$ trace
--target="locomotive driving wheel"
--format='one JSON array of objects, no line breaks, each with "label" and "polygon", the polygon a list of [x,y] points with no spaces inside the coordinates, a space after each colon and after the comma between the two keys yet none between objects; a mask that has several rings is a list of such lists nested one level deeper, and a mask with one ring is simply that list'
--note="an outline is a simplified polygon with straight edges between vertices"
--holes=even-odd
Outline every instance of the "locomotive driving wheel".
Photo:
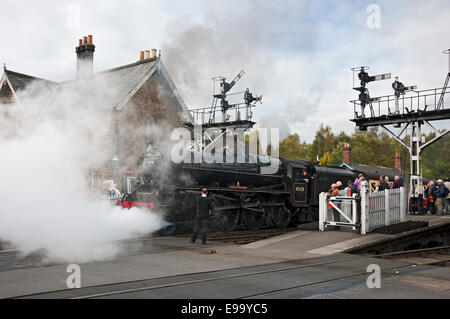
[{"label": "locomotive driving wheel", "polygon": [[261,195],[257,195],[253,198],[251,198],[251,202],[255,202],[250,205],[244,203],[243,206],[242,216],[244,224],[251,230],[258,230],[263,227],[265,223],[267,218],[267,214],[262,205],[263,199]]},{"label": "locomotive driving wheel", "polygon": [[286,208],[287,207],[283,204],[282,206],[277,206],[272,208],[271,214],[272,220],[272,225],[279,228],[286,228],[289,224],[291,220],[292,215],[290,210]]},{"label": "locomotive driving wheel", "polygon": [[239,216],[239,209],[227,209],[229,210],[214,211],[213,209],[212,213],[211,224],[213,229],[223,232],[230,232],[235,230],[238,224]]},{"label": "locomotive driving wheel", "polygon": [[230,232],[236,229],[239,221],[240,206],[236,203],[232,201],[228,200],[224,198],[216,198],[216,202],[212,209],[211,226],[214,230],[217,230],[223,232]]}]

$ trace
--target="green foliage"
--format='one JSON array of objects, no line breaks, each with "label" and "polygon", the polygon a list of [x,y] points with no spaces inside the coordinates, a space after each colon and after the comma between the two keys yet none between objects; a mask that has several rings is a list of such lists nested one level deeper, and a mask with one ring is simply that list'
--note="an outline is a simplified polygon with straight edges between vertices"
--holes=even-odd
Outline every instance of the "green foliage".
[{"label": "green foliage", "polygon": [[298,134],[292,134],[287,137],[281,142],[279,148],[279,156],[282,157],[296,159],[307,159],[309,151],[310,146],[305,142],[300,144],[300,138]]},{"label": "green foliage", "polygon": [[[425,148],[425,149],[422,155],[423,167],[423,177],[433,179],[449,177],[450,173],[450,137],[448,134],[447,136]],[[427,142],[436,136],[434,133],[431,133],[425,137]]]},{"label": "green foliage", "polygon": [[324,166],[330,166],[331,162],[331,157],[329,152],[328,151],[320,158],[319,163],[319,165]]},{"label": "green foliage", "polygon": [[[351,154],[353,163],[365,164],[375,166],[394,167],[395,152],[400,152],[401,156],[402,168],[409,172],[409,153],[407,149],[396,140],[388,135],[384,131],[380,132],[377,128],[372,128],[365,132],[357,130],[350,136],[342,132],[335,136],[330,127],[322,124],[316,133],[314,141],[310,144],[305,142],[301,143],[299,135],[295,134],[290,135],[280,142],[279,156],[288,158],[299,159],[309,159],[315,161],[318,157],[320,165],[331,166],[339,166],[342,162],[342,151],[346,143],[350,143],[352,150]],[[423,171],[423,176],[430,179],[443,178],[449,176],[450,160],[450,135],[447,136],[427,147],[422,155]],[[427,142],[436,136],[433,132],[425,136]],[[405,143],[409,144],[409,139],[407,138]]]}]

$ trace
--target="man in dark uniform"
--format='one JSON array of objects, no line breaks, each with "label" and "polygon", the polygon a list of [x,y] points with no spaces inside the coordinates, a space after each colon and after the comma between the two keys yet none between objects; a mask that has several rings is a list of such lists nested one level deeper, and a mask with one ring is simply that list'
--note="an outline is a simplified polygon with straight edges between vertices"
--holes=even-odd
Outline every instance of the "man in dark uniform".
[{"label": "man in dark uniform", "polygon": [[207,197],[208,192],[206,188],[204,188],[201,195],[197,199],[197,203],[196,222],[194,232],[191,241],[194,244],[200,231],[202,234],[202,243],[206,245],[207,232],[209,227],[210,217],[209,213],[211,209],[212,198]]},{"label": "man in dark uniform", "polygon": [[309,183],[311,180],[311,175],[305,170],[307,169],[302,169],[302,172],[300,173],[299,180],[300,182],[304,182]]},{"label": "man in dark uniform", "polygon": [[310,193],[312,189],[312,181],[313,177],[305,170],[307,169],[302,169],[302,171],[299,175],[298,181],[303,182],[305,182],[308,190],[308,193]]}]

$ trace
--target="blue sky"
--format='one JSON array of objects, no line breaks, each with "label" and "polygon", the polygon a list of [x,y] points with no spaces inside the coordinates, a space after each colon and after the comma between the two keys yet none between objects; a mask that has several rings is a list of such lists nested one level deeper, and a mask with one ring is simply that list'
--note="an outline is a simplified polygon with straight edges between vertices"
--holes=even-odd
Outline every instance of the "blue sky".
[{"label": "blue sky", "polygon": [[[55,80],[65,80],[74,77],[75,65],[74,47],[81,36],[93,33],[96,46],[95,67],[97,71],[137,61],[139,50],[155,48],[162,50],[163,60],[189,107],[210,105],[212,84],[210,78],[216,74],[232,78],[242,69],[247,72],[235,90],[250,88],[254,93],[264,94],[264,103],[255,111],[255,118],[263,127],[279,127],[282,135],[298,132],[302,140],[312,141],[315,132],[321,123],[330,124],[335,132],[343,130],[350,134],[355,126],[349,121],[354,110],[348,101],[356,97],[352,87],[351,67],[368,64],[374,73],[392,72],[407,84],[416,84],[422,89],[442,86],[447,69],[447,59],[441,52],[450,46],[450,2],[445,0],[415,1],[219,1],[114,1],[108,0],[86,1],[48,1],[3,0],[0,15],[0,62],[6,62],[9,69]],[[370,4],[378,4],[381,10],[380,29],[368,29],[366,21],[370,14],[366,10]],[[372,96],[391,93],[391,80],[373,85]],[[73,23],[74,12],[79,14],[79,23]]]}]

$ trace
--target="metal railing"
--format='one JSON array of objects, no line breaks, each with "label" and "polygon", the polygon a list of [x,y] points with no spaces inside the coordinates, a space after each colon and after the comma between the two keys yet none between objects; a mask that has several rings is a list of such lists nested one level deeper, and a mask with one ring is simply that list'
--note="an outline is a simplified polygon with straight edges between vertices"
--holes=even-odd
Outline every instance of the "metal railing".
[{"label": "metal railing", "polygon": [[[442,109],[450,105],[450,95],[446,94],[450,92],[450,87],[446,87],[444,88],[440,88],[407,92],[399,98],[399,114],[407,114],[409,112],[418,110],[429,111],[436,110],[438,106]],[[378,96],[376,101],[371,102],[373,113],[371,113],[370,117],[379,117],[385,115],[390,115],[395,114],[396,96],[394,95]],[[352,100],[351,103],[353,102],[355,118],[361,108],[361,102],[358,100]],[[439,103],[442,94],[443,97],[441,106]],[[366,105],[366,114],[368,107],[370,110],[370,105]]]},{"label": "metal railing", "polygon": [[[194,118],[195,124],[199,125],[220,123],[223,122],[221,107],[219,106],[214,110],[210,107],[199,108],[190,110],[193,118]],[[243,104],[232,104],[230,109],[226,113],[227,115],[226,122],[242,121],[247,120],[251,120],[252,116],[252,109],[256,106],[254,105],[247,106]],[[214,121],[210,123],[210,119],[214,119]],[[211,116],[212,113],[215,116]]]}]

